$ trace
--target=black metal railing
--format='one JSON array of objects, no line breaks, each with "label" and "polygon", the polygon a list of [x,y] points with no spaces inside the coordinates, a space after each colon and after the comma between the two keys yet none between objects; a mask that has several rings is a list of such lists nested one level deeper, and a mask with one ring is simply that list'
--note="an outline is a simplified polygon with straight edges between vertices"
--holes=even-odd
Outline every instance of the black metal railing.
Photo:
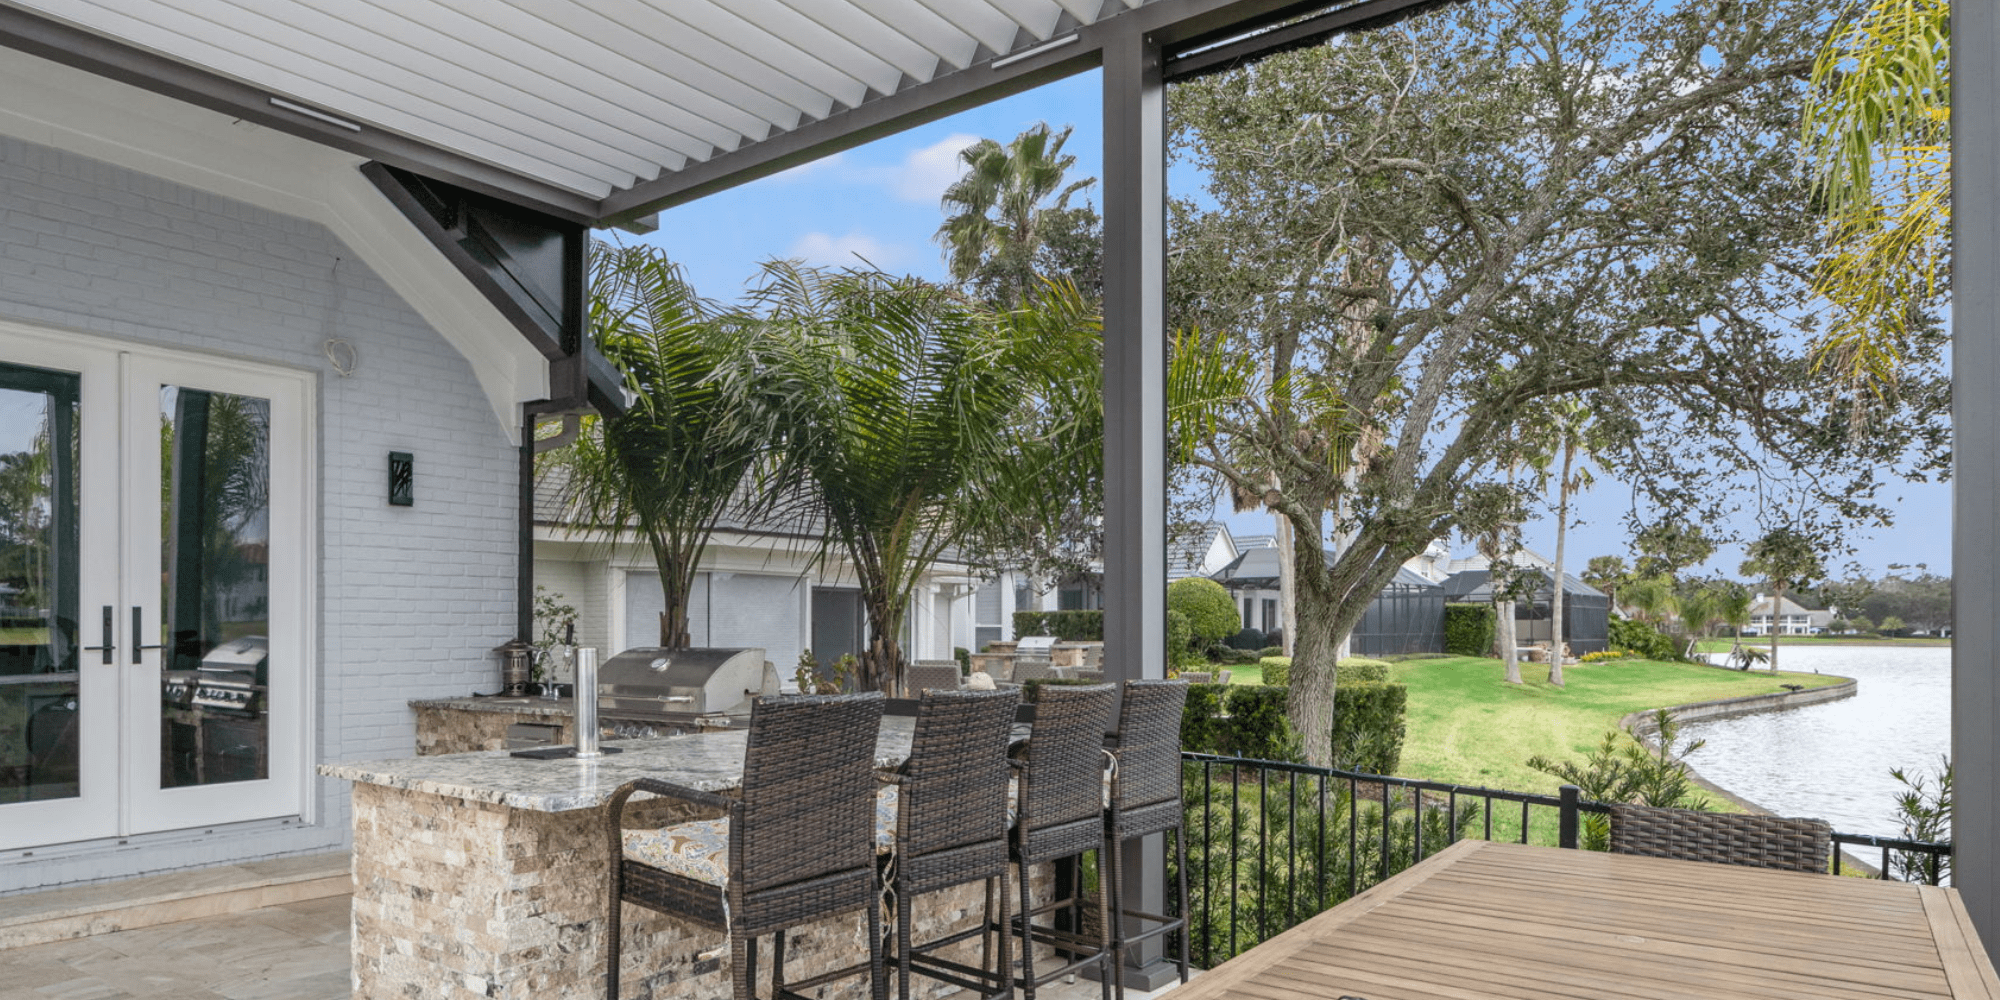
[{"label": "black metal railing", "polygon": [[1943,885],[1949,878],[1952,845],[1948,842],[1942,843],[1836,832],[1831,835],[1834,842],[1832,873],[1838,875],[1843,874],[1845,867],[1843,846],[1866,847],[1880,849],[1880,866],[1861,865],[1873,878],[1922,882],[1933,885]]},{"label": "black metal railing", "polygon": [[[1609,805],[1583,799],[1574,785],[1554,796],[1323,768],[1293,763],[1183,752],[1192,964],[1209,968],[1369,888],[1461,839],[1501,840],[1566,848],[1609,848]],[[1835,833],[1834,874],[1843,871],[1839,844],[1877,847],[1884,853],[1878,877],[1936,882],[1948,872],[1950,845]]]}]

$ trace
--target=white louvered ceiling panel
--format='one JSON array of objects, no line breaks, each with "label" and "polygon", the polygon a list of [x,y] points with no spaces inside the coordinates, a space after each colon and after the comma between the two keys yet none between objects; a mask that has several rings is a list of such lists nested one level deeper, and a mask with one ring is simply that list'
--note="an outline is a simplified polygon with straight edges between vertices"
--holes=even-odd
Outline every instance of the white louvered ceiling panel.
[{"label": "white louvered ceiling panel", "polygon": [[866,102],[1044,41],[1068,24],[1091,23],[1147,0],[0,0],[315,108],[597,199]]}]

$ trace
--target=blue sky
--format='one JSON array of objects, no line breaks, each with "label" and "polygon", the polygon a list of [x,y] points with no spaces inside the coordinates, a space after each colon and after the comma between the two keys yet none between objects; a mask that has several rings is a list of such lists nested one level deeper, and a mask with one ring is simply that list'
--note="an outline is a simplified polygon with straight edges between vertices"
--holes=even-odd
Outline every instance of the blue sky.
[{"label": "blue sky", "polygon": [[[686,269],[697,290],[712,299],[734,299],[752,283],[761,262],[780,256],[822,265],[855,265],[857,254],[884,270],[942,280],[947,277],[940,251],[931,238],[941,220],[940,195],[956,176],[956,151],[981,136],[1005,141],[1036,122],[1075,126],[1065,151],[1077,157],[1072,177],[1100,177],[1102,138],[1098,73],[1090,72],[890,137],[663,213],[659,232],[642,239],[661,246]],[[1890,564],[1926,563],[1934,572],[1950,571],[1950,486],[1911,483],[1883,494],[1896,497],[1897,526],[1851,539],[1857,553],[1833,560],[1836,570],[1852,560],[1878,575]],[[1580,566],[1589,556],[1628,552],[1624,515],[1635,501],[1629,488],[1600,476],[1598,484],[1575,502],[1573,514],[1585,523],[1572,528],[1568,547],[1570,564]],[[1526,544],[1547,556],[1554,554],[1554,523],[1547,516],[1525,527]],[[1232,514],[1225,509],[1216,514],[1240,533],[1269,533],[1272,529],[1268,514]],[[1743,556],[1739,547],[1721,550],[1707,569],[1733,576]],[[1199,179],[1186,168],[1169,175],[1179,195]],[[1469,554],[1470,546],[1453,537],[1454,552]],[[1099,202],[1094,188],[1078,197]]]}]

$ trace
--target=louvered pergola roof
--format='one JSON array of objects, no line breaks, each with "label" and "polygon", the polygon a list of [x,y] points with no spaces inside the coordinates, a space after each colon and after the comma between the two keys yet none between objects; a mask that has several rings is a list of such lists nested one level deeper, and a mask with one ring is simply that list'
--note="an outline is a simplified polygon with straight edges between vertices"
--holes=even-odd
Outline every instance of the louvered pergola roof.
[{"label": "louvered pergola roof", "polygon": [[[1115,31],[1139,31],[1184,44],[1268,27],[1340,3],[1293,0],[0,0],[0,43],[128,81],[429,175],[495,193],[581,222],[621,222],[724,186],[1097,65],[1105,39]],[[1378,17],[1386,9],[1422,6],[1428,0],[1370,0],[1346,5]]]}]

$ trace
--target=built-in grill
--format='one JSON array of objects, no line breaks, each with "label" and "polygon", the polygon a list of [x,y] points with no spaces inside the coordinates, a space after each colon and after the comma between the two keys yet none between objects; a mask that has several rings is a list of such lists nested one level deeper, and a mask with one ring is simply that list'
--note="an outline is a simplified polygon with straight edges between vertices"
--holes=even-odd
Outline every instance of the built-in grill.
[{"label": "built-in grill", "polygon": [[197,670],[168,671],[163,676],[163,701],[173,707],[202,709],[208,712],[247,717],[258,717],[263,713],[268,671],[268,642],[264,636],[245,636],[218,646],[205,656]]},{"label": "built-in grill", "polygon": [[618,654],[600,664],[598,682],[599,713],[603,724],[622,737],[652,736],[737,725],[748,719],[752,697],[779,692],[775,671],[768,667],[762,648],[674,650],[641,646]]}]

